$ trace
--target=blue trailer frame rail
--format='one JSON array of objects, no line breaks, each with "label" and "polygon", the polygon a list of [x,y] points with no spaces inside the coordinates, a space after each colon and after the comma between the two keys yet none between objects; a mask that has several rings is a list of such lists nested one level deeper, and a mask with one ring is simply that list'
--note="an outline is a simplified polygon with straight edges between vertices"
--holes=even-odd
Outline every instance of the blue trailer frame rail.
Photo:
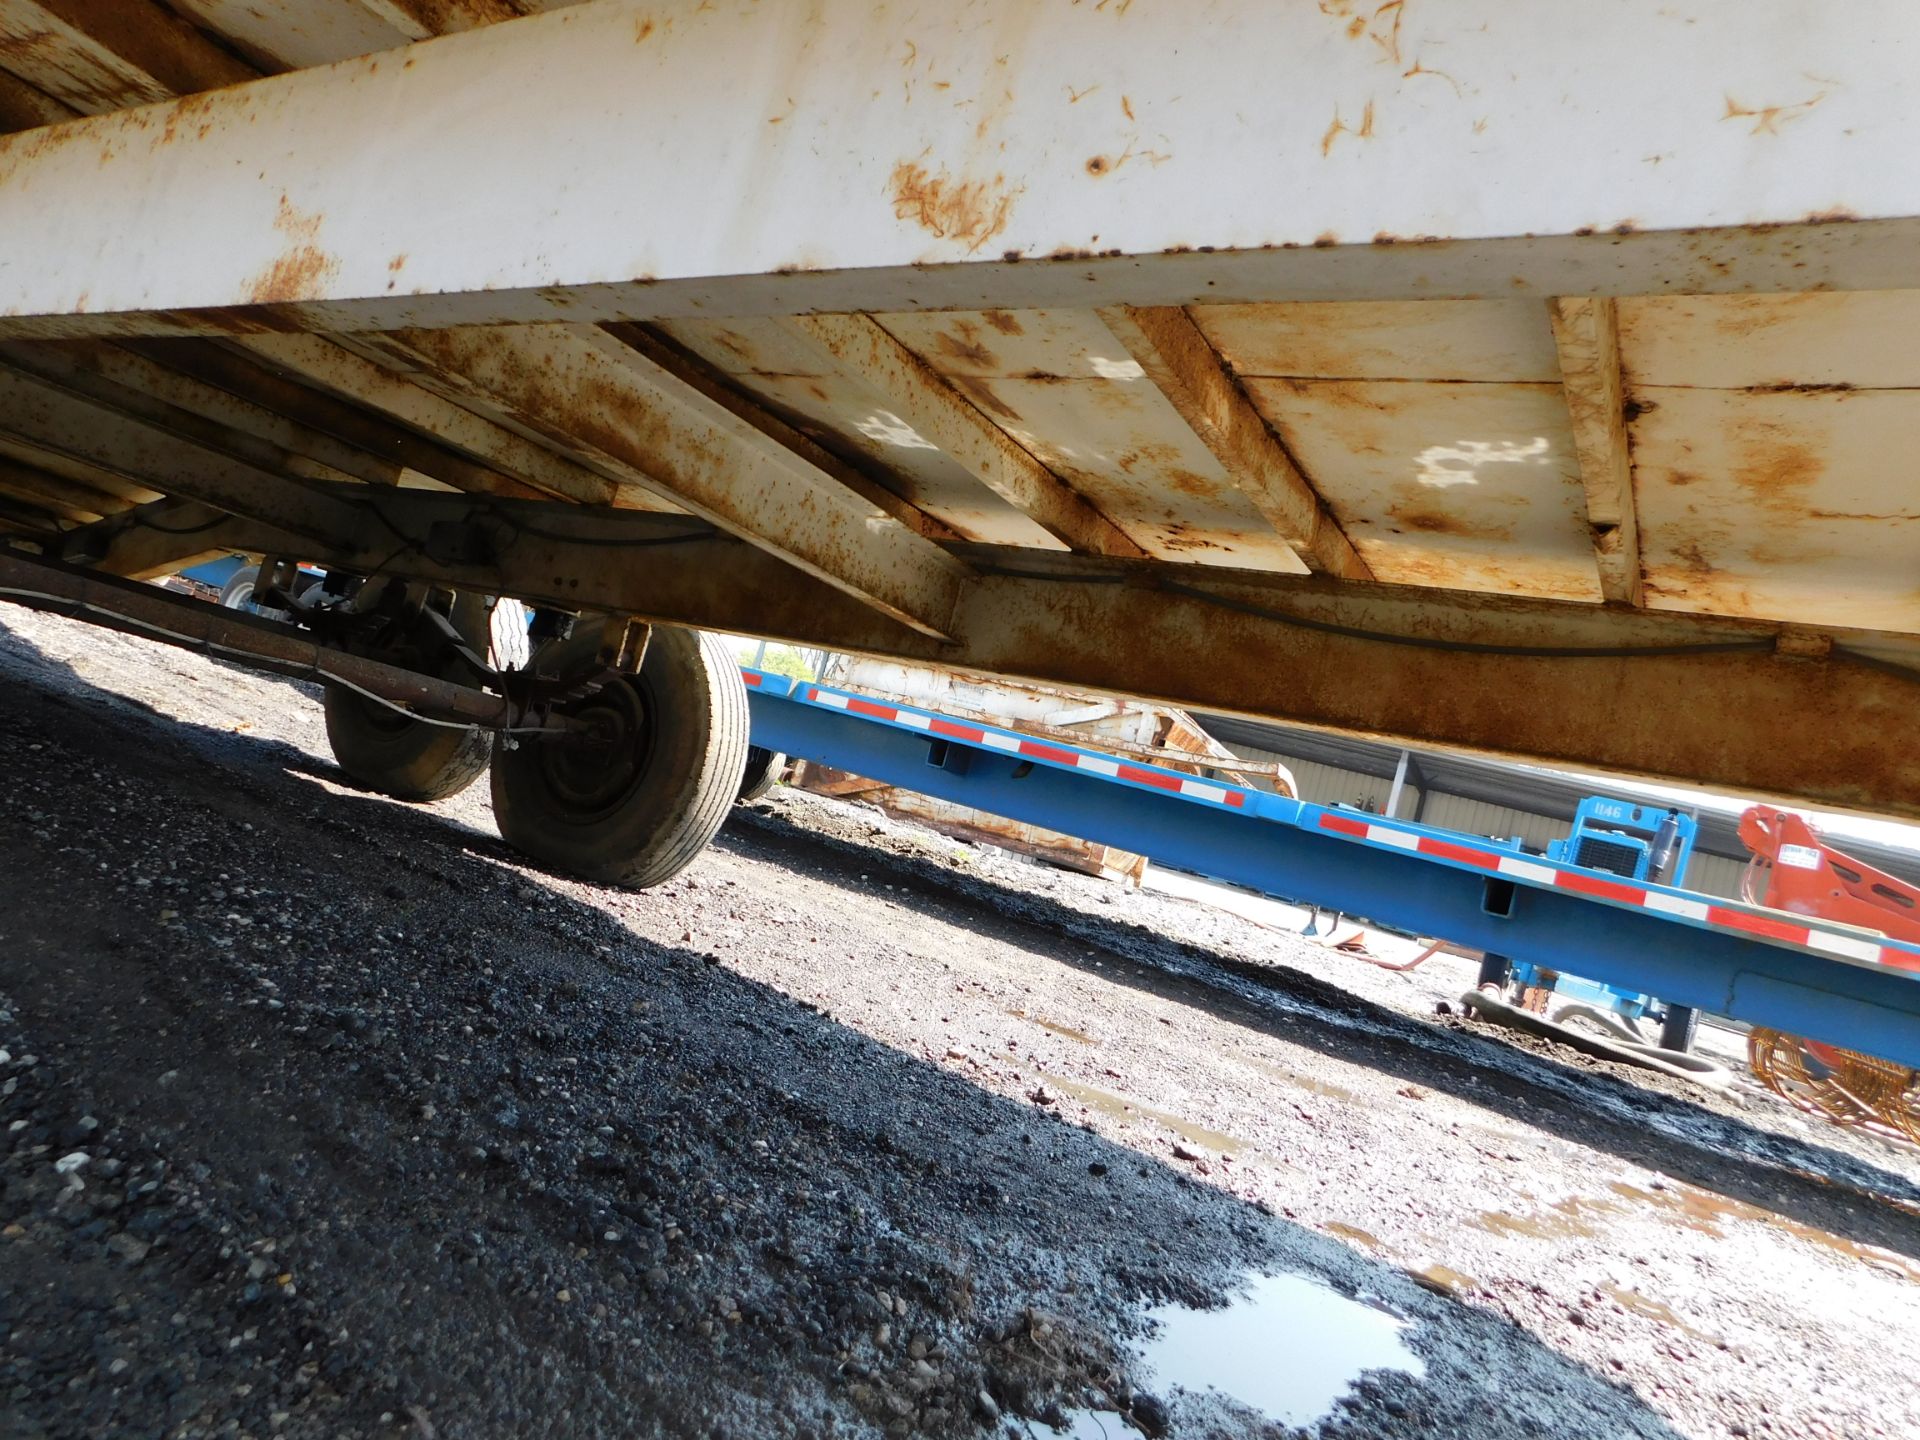
[{"label": "blue trailer frame rail", "polygon": [[753,669],[744,669],[756,745],[1013,819],[1028,821],[1277,897],[1304,901],[1422,934],[1920,1067],[1920,948],[1857,929],[1586,870],[1417,824],[1326,807],[1103,754]]}]

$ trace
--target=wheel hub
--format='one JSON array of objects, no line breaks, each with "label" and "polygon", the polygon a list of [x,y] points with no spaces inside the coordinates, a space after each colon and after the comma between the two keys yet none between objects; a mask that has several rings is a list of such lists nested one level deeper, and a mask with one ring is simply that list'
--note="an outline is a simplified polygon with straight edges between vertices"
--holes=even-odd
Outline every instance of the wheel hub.
[{"label": "wheel hub", "polygon": [[577,729],[541,744],[543,767],[553,798],[568,809],[582,815],[598,814],[615,806],[631,792],[644,769],[649,730],[646,704],[638,686],[625,679],[609,682],[568,712]]}]

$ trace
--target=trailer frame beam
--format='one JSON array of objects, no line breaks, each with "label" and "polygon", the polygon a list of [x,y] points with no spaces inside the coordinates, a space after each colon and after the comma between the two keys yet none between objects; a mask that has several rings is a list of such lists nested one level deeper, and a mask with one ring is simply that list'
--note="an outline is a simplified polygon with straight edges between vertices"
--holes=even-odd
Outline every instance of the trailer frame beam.
[{"label": "trailer frame beam", "polygon": [[[285,531],[328,533],[307,542],[301,558],[577,608],[583,604],[646,618],[1296,723],[1332,731],[1714,788],[1872,813],[1920,816],[1920,754],[1860,738],[1903,732],[1920,689],[1920,637],[1837,631],[1823,657],[1781,648],[1782,624],[1478,595],[973,545],[959,551],[976,573],[959,591],[947,641],[926,636],[696,518],[353,485],[288,484],[267,514],[216,533],[236,551],[275,550]],[[74,555],[98,552],[92,537],[112,534],[110,520],[68,537]],[[1646,705],[1645,696],[1712,695],[1713,705]]]},{"label": "trailer frame beam", "polygon": [[1550,316],[1585,498],[1585,511],[1604,600],[1637,608],[1644,602],[1639,532],[1615,303],[1610,299],[1561,297],[1551,303]]}]

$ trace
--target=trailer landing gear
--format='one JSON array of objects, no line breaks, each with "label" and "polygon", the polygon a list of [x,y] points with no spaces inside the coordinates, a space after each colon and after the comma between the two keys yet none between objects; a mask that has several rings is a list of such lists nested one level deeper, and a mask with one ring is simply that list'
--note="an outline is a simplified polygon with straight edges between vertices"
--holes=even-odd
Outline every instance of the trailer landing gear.
[{"label": "trailer landing gear", "polygon": [[[641,888],[662,883],[690,863],[714,836],[736,797],[746,761],[748,726],[747,696],[736,663],[717,639],[686,629],[655,627],[636,673],[614,675],[580,698],[556,702],[552,709],[570,722],[566,730],[497,751],[490,780],[496,823],[507,842],[542,863],[599,882]],[[534,669],[543,676],[594,675],[600,636],[585,626],[570,639],[553,641],[534,656]]]},{"label": "trailer landing gear", "polygon": [[1660,1032],[1659,1045],[1661,1049],[1682,1054],[1691,1053],[1696,1038],[1699,1016],[1698,1010],[1692,1007],[1670,1004],[1666,1008]]}]

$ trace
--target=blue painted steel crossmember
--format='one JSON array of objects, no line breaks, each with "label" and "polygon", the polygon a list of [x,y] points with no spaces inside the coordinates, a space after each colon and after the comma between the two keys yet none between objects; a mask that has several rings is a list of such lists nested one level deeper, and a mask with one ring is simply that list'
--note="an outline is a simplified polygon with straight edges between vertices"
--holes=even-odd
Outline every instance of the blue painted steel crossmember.
[{"label": "blue painted steel crossmember", "polygon": [[822,686],[746,669],[754,744],[879,781],[1146,855],[1151,859],[1280,898],[1296,900],[1573,974],[1920,1067],[1920,949],[1862,930],[1585,870],[1429,827],[1316,805]]}]

